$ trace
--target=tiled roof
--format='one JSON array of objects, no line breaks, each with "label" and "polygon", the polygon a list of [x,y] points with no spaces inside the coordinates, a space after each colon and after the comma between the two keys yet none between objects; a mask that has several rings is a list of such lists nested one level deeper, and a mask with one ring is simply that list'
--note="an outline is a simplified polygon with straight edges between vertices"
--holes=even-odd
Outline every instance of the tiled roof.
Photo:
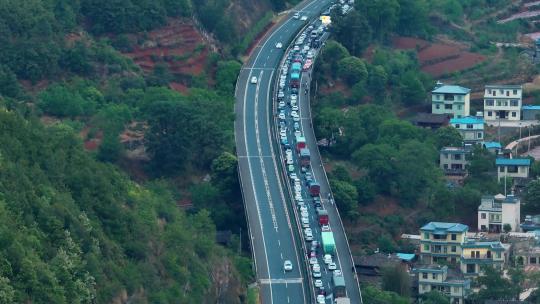
[{"label": "tiled roof", "polygon": [[495,251],[504,251],[504,247],[500,241],[496,242],[492,241],[471,241],[466,243],[465,243],[461,246],[464,248],[488,248]]},{"label": "tiled roof", "polygon": [[527,158],[511,158],[513,159],[505,158],[497,158],[496,161],[496,165],[499,166],[507,165],[522,166],[530,166],[531,160]]},{"label": "tiled roof", "polygon": [[465,232],[468,230],[468,226],[463,224],[457,223],[434,222],[433,222],[430,222],[422,227],[420,231],[426,231],[447,232]]},{"label": "tiled roof", "polygon": [[443,85],[433,90],[432,93],[438,93],[445,94],[443,93],[454,94],[466,94],[470,93],[471,90],[467,88],[455,85]]},{"label": "tiled roof", "polygon": [[450,121],[451,124],[482,124],[484,123],[484,119],[479,117],[471,116],[466,116],[468,117],[456,118],[452,118]]}]

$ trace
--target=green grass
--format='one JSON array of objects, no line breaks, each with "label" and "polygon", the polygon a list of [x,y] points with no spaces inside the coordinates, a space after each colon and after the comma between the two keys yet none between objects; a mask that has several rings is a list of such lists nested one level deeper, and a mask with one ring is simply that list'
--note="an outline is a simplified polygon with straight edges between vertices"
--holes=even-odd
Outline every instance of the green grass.
[{"label": "green grass", "polygon": [[252,287],[254,288],[249,288],[247,294],[247,303],[250,304],[259,304],[259,291],[258,287]]}]

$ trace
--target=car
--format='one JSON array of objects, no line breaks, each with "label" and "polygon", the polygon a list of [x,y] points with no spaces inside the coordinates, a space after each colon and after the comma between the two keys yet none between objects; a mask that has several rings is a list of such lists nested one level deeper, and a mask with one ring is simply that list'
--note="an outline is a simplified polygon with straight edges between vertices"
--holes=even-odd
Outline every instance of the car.
[{"label": "car", "polygon": [[314,241],[312,244],[312,246],[318,247],[319,246],[319,242],[318,241]]},{"label": "car", "polygon": [[313,272],[313,277],[316,278],[321,278],[322,274],[321,276],[321,272]]},{"label": "car", "polygon": [[298,111],[299,109],[300,108],[296,105],[293,105],[291,109],[294,111]]},{"label": "car", "polygon": [[292,271],[293,267],[292,262],[289,260],[285,260],[284,265],[284,270],[287,271]]},{"label": "car", "polygon": [[296,116],[294,116],[293,119],[294,122],[299,122],[300,121],[300,117]]},{"label": "car", "polygon": [[313,272],[320,272],[321,268],[319,264],[317,263],[312,265]]},{"label": "car", "polygon": [[277,43],[276,44],[276,48],[281,49],[283,46],[284,45],[280,42],[279,42]]},{"label": "car", "polygon": [[316,258],[316,252],[315,251],[311,251],[309,255],[310,258]]},{"label": "car", "polygon": [[313,235],[312,234],[310,235],[306,235],[305,238],[306,241],[309,242],[313,241]]},{"label": "car", "polygon": [[296,101],[298,96],[296,95],[298,94],[291,94],[290,98],[292,102],[292,100],[295,100]]},{"label": "car", "polygon": [[299,19],[302,21],[307,21],[308,17],[304,15],[305,16],[303,16]]},{"label": "car", "polygon": [[295,163],[294,162],[292,158],[288,158],[286,161],[287,165],[291,165]]},{"label": "car", "polygon": [[278,119],[285,120],[286,118],[284,113],[279,113],[278,117],[280,118]]},{"label": "car", "polygon": [[280,132],[280,136],[282,136],[282,137],[287,135],[286,132],[286,130],[285,129],[281,129]]},{"label": "car", "polygon": [[301,185],[295,185],[295,191],[301,191]]},{"label": "car", "polygon": [[302,227],[305,228],[309,228],[310,226],[309,221],[310,220],[306,218],[302,218]]},{"label": "car", "polygon": [[301,216],[303,217],[307,217],[305,218],[309,217],[309,213],[307,212],[301,212]]},{"label": "car", "polygon": [[308,233],[312,233],[312,229],[311,228],[307,228],[303,230],[305,231],[303,232]]},{"label": "car", "polygon": [[330,263],[328,265],[328,269],[331,270],[336,270],[337,268],[337,266],[335,262]]},{"label": "car", "polygon": [[298,204],[299,205],[303,205],[304,203],[303,198],[301,197],[299,198],[295,198]]},{"label": "car", "polygon": [[309,262],[311,265],[319,263],[318,262],[318,261],[316,257],[311,257],[309,260]]},{"label": "car", "polygon": [[251,78],[251,82],[252,84],[256,84],[257,82],[257,77],[256,76],[252,76]]},{"label": "car", "polygon": [[294,19],[299,19],[300,17],[300,15],[297,11],[293,16]]},{"label": "car", "polygon": [[301,212],[306,211],[307,213],[307,206],[306,208],[304,204],[304,207],[301,207],[300,210]]},{"label": "car", "polygon": [[295,168],[294,165],[289,165],[288,168],[289,173],[290,172],[294,172]]},{"label": "car", "polygon": [[285,102],[284,101],[280,101],[278,104],[279,109],[283,109],[285,106]]},{"label": "car", "polygon": [[321,231],[326,232],[331,231],[330,228],[330,226],[328,225],[322,225],[321,227]]},{"label": "car", "polygon": [[295,130],[299,130],[300,128],[300,126],[298,122],[295,122],[294,124],[294,128]]},{"label": "car", "polygon": [[325,264],[328,264],[332,262],[332,256],[330,254],[326,254],[323,256],[323,260]]},{"label": "car", "polygon": [[278,98],[280,99],[284,98],[285,95],[283,91],[281,89],[278,93]]},{"label": "car", "polygon": [[291,111],[290,115],[293,117],[298,117],[299,116],[297,111]]},{"label": "car", "polygon": [[325,296],[323,295],[318,294],[316,300],[317,300],[317,304],[322,304],[326,303],[325,300]]},{"label": "car", "polygon": [[294,132],[295,137],[298,137],[302,135],[301,131],[297,130]]},{"label": "car", "polygon": [[322,280],[318,279],[317,280],[316,279],[314,283],[315,287],[319,288],[317,287],[322,287],[323,285],[323,284]]},{"label": "car", "polygon": [[343,275],[341,271],[342,270],[337,269],[336,270],[335,269],[333,273],[334,275],[335,276],[341,276]]},{"label": "car", "polygon": [[[297,179],[297,174],[295,173],[291,173],[289,176],[290,178],[294,180]],[[289,151],[291,151],[292,154],[292,150],[291,149],[287,149],[286,152]]]}]

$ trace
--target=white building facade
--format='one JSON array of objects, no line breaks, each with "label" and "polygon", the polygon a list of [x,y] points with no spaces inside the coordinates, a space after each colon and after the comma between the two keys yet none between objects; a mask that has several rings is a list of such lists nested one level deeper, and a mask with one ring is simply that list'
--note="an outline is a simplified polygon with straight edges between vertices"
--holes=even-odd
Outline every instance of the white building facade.
[{"label": "white building facade", "polygon": [[453,118],[459,118],[469,116],[470,112],[470,89],[454,85],[444,85],[439,83],[432,92],[432,114],[446,114]]},{"label": "white building facade", "polygon": [[512,232],[520,232],[520,199],[512,195],[505,196],[501,194],[494,196],[482,196],[481,203],[478,209],[478,230],[481,231],[495,233],[499,233],[503,232],[505,224],[509,224]]},{"label": "white building facade", "polygon": [[486,85],[484,95],[484,120],[489,121],[503,120],[518,121],[521,119],[522,99],[522,85]]}]

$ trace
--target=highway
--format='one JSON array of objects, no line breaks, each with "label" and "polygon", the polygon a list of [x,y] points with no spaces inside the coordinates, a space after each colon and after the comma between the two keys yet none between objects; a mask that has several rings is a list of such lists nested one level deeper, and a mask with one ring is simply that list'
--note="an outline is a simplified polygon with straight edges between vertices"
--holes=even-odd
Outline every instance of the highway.
[{"label": "highway", "polygon": [[[329,0],[304,1],[268,33],[255,48],[240,73],[236,86],[235,127],[235,136],[239,166],[239,172],[257,278],[260,289],[260,297],[263,303],[312,303],[314,298],[312,282],[306,270],[307,263],[302,240],[299,234],[299,227],[295,220],[296,211],[290,205],[291,193],[286,184],[280,157],[280,146],[276,143],[273,108],[274,80],[279,72],[280,62],[284,54],[283,49],[276,48],[276,43],[281,42],[285,48],[306,23],[291,17],[297,11],[309,17],[315,17],[329,4]],[[362,303],[358,283],[350,266],[352,262],[345,234],[336,207],[327,200],[323,199],[323,205],[328,209],[331,222],[331,228],[335,235],[336,249],[335,259],[342,270],[346,280],[347,294],[353,303]],[[305,98],[299,98],[302,116],[302,127],[310,150],[314,151],[312,158],[313,175],[321,185],[321,197],[326,198],[330,190],[317,148],[311,124],[308,94]],[[288,272],[284,271],[283,266],[285,260],[291,260],[294,269]],[[257,83],[251,83],[252,76],[257,78]],[[308,75],[303,73],[302,85]],[[329,285],[328,274],[324,282]]]}]

